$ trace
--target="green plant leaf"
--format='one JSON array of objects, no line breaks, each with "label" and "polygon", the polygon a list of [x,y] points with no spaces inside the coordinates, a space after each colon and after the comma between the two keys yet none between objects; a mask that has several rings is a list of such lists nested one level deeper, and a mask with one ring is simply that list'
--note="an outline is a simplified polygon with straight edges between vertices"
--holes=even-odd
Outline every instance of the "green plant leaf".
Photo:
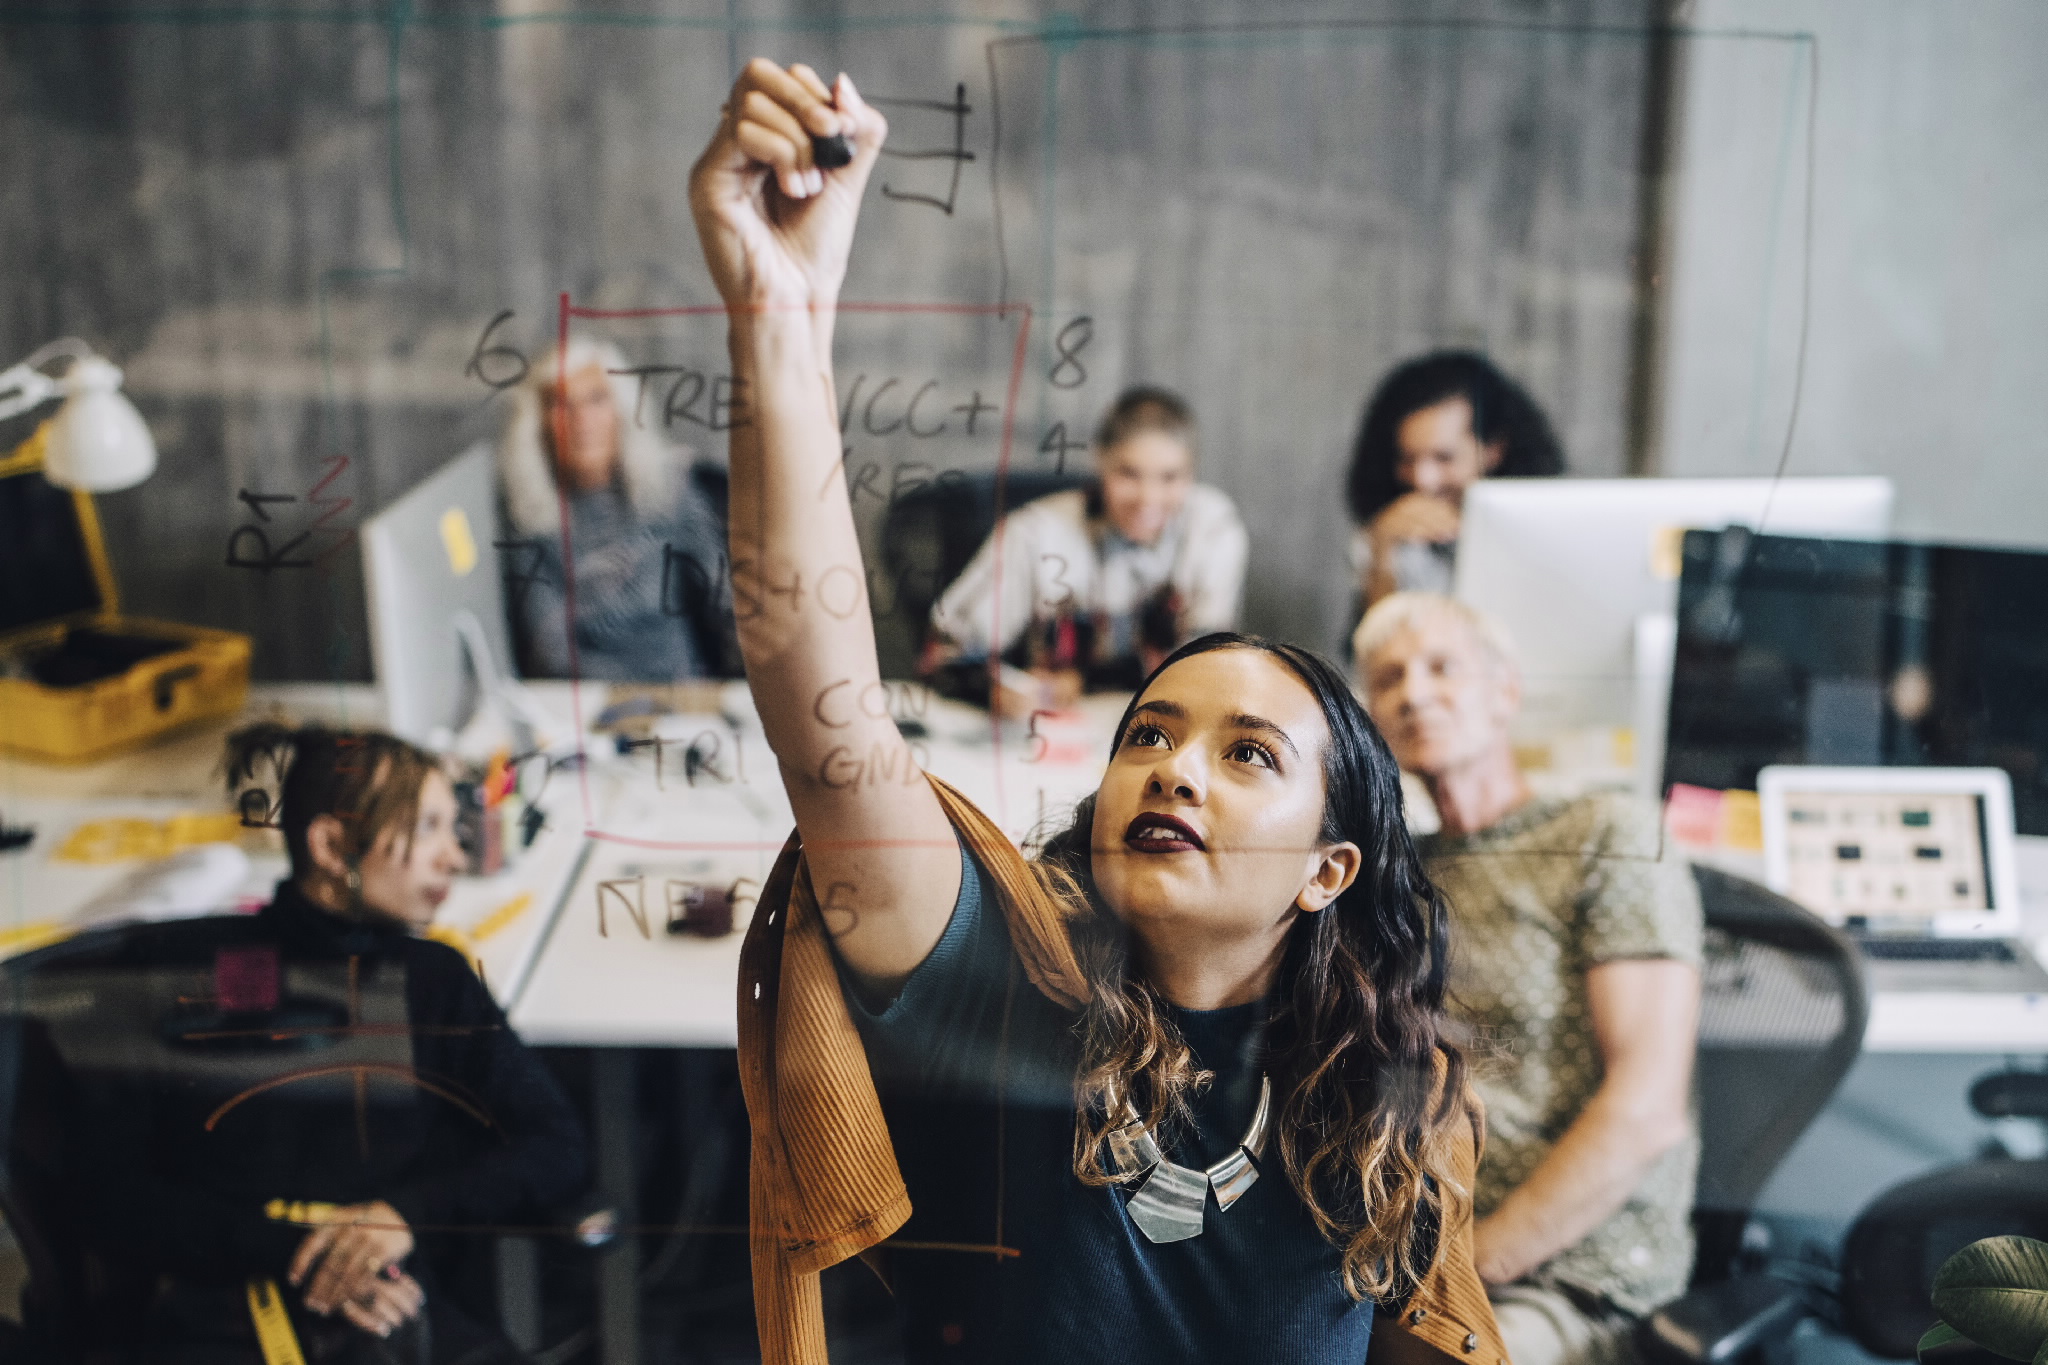
[{"label": "green plant leaf", "polygon": [[2048,1244],[2020,1236],[2003,1236],[1976,1241],[1951,1257],[1936,1274],[1930,1299],[1937,1315],[1960,1335],[2003,1357],[2031,1362],[2048,1338]]},{"label": "green plant leaf", "polygon": [[1917,1347],[1917,1353],[1920,1359],[1925,1362],[1928,1352],[1955,1342],[1968,1341],[1945,1322],[1937,1322],[1920,1340]]}]

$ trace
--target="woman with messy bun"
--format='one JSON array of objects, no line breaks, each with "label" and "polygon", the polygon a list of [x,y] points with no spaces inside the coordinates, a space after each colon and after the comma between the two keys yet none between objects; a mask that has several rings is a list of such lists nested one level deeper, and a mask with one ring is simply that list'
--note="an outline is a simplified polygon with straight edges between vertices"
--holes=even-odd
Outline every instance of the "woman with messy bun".
[{"label": "woman with messy bun", "polygon": [[464,866],[454,788],[434,756],[389,734],[260,723],[230,735],[225,769],[245,821],[281,830],[291,869],[261,912],[155,927],[139,951],[163,979],[201,963],[210,989],[178,991],[166,1027],[197,1060],[165,1076],[145,1071],[88,1125],[91,1234],[163,1282],[146,1330],[150,1360],[264,1362],[249,1285],[272,1284],[307,1359],[499,1362],[521,1357],[444,1294],[445,1257],[478,1244],[460,1230],[529,1221],[582,1186],[585,1143],[564,1096],[458,951],[420,937]]}]

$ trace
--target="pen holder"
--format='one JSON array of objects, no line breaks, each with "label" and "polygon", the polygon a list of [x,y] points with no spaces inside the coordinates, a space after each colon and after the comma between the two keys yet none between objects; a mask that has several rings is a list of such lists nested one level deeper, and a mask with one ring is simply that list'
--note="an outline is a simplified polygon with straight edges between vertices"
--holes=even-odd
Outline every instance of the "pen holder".
[{"label": "pen holder", "polygon": [[518,841],[506,838],[505,823],[511,804],[501,801],[493,804],[487,800],[486,783],[476,780],[462,780],[454,784],[458,808],[456,822],[457,837],[466,856],[465,875],[488,876],[507,869],[511,853]]}]

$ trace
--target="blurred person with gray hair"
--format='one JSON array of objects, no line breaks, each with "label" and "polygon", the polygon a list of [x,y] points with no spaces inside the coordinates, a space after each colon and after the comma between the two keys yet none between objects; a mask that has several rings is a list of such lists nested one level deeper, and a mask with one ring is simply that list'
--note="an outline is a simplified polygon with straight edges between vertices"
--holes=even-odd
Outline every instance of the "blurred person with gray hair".
[{"label": "blurred person with gray hair", "polygon": [[536,360],[514,393],[513,407],[496,449],[506,527],[516,542],[504,560],[517,653],[524,675],[651,683],[737,674],[730,576],[724,569],[724,517],[692,479],[691,452],[666,440],[658,418],[648,419],[635,392],[639,381],[616,346],[579,335]]},{"label": "blurred person with gray hair", "polygon": [[1686,1288],[1694,1252],[1689,1220],[1699,1148],[1690,1077],[1697,1034],[1702,923],[1698,896],[1686,864],[1665,848],[1653,810],[1609,792],[1560,801],[1535,796],[1516,763],[1509,735],[1522,698],[1513,642],[1499,625],[1464,603],[1434,594],[1404,592],[1385,597],[1366,614],[1353,639],[1359,690],[1400,765],[1428,787],[1442,828],[1417,842],[1429,875],[1449,899],[1453,932],[1450,1000],[1464,1026],[1487,1116],[1487,1139],[1475,1188],[1475,1257],[1515,1365],[1617,1365],[1632,1358],[1635,1320]]}]

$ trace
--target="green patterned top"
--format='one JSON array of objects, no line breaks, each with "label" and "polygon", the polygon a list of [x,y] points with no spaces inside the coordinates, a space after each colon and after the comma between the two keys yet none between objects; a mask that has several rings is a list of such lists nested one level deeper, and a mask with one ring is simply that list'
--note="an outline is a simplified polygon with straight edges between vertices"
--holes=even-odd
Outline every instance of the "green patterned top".
[{"label": "green patterned top", "polygon": [[[1688,864],[1668,845],[1651,810],[1624,797],[1597,795],[1569,801],[1533,800],[1487,829],[1462,837],[1429,836],[1419,842],[1431,876],[1449,900],[1453,928],[1451,1008],[1470,1029],[1475,1086],[1487,1106],[1488,1136],[1476,1188],[1476,1214],[1485,1217],[1536,1168],[1595,1093],[1604,1074],[1587,1004],[1586,971],[1607,960],[1667,957],[1699,965],[1703,919]],[[1697,1130],[1656,1162],[1624,1206],[1581,1241],[1539,1268],[1529,1279],[1571,1285],[1640,1314],[1684,1292],[1694,1255],[1690,1219],[1698,1154]]]}]

